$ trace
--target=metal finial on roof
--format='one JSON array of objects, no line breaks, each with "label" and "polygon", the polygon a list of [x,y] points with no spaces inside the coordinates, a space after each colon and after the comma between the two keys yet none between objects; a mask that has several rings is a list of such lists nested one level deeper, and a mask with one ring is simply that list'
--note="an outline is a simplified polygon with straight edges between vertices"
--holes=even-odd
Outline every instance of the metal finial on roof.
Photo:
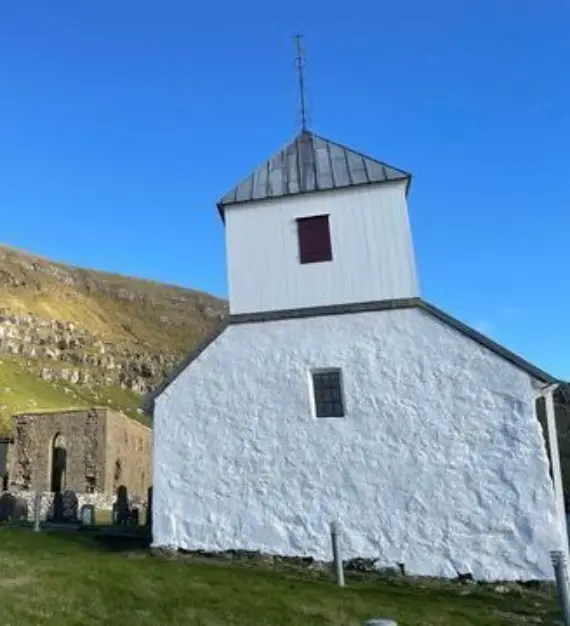
[{"label": "metal finial on roof", "polygon": [[295,65],[298,75],[299,95],[300,105],[301,131],[304,132],[307,130],[307,113],[304,74],[304,70],[306,65],[304,50],[301,43],[302,36],[298,34],[294,37],[296,46],[296,52]]}]

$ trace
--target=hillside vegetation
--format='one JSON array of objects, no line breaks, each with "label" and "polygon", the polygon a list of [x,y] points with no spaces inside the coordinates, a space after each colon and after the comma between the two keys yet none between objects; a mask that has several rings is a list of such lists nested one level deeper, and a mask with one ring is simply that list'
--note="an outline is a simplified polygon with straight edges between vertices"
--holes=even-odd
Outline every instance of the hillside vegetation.
[{"label": "hillside vegetation", "polygon": [[71,267],[0,245],[0,433],[9,431],[9,418],[14,412],[99,405],[113,406],[143,420],[137,409],[140,397],[166,376],[178,360],[217,325],[226,313],[226,302],[198,291],[92,270]]}]

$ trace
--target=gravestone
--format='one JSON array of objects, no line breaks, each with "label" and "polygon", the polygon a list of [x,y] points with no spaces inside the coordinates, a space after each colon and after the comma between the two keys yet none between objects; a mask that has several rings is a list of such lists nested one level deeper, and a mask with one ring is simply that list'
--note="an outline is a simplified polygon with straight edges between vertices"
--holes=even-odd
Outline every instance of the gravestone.
[{"label": "gravestone", "polygon": [[95,507],[91,504],[86,504],[81,507],[80,512],[80,519],[82,524],[86,526],[90,526],[95,524]]},{"label": "gravestone", "polygon": [[63,493],[63,510],[64,518],[68,521],[72,522],[77,521],[78,517],[78,499],[74,491],[68,490]]},{"label": "gravestone", "polygon": [[78,499],[75,493],[71,490],[67,490],[63,493],[59,491],[55,493],[50,518],[54,521],[60,523],[72,523],[77,521],[78,517]]},{"label": "gravestone", "polygon": [[128,525],[131,509],[126,486],[122,485],[117,488],[117,499],[113,506],[114,511],[113,520],[116,525]]},{"label": "gravestone", "polygon": [[26,500],[17,497],[9,493],[3,493],[0,497],[0,521],[23,521],[27,520],[28,514],[28,505]]},{"label": "gravestone", "polygon": [[137,526],[139,525],[139,509],[137,508],[132,508],[129,518],[131,524]]}]

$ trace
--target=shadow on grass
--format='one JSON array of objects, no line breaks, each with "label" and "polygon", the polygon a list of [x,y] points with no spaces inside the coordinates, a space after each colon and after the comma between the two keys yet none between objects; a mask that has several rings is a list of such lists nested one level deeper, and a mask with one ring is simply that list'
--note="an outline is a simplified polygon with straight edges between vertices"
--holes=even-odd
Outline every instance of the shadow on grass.
[{"label": "shadow on grass", "polygon": [[144,534],[123,535],[119,536],[108,534],[103,534],[84,532],[79,532],[75,533],[57,533],[58,537],[62,539],[82,546],[89,549],[94,550],[119,553],[146,550],[150,547],[150,539],[148,535]]},{"label": "shadow on grass", "polygon": [[58,543],[82,548],[94,551],[120,553],[146,550],[150,547],[151,541],[150,535],[142,529],[138,529],[128,532],[114,533],[107,528],[102,529],[95,527],[81,529],[65,530],[50,528],[43,529],[38,533],[34,533],[31,527],[14,526],[5,528],[11,532],[20,535],[29,534],[38,540],[42,538],[56,539]]}]

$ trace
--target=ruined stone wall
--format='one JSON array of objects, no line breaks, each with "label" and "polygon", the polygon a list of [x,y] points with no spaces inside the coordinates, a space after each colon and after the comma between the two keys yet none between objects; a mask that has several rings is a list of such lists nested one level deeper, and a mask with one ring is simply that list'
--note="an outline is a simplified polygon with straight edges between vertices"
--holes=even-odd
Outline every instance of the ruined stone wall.
[{"label": "ruined stone wall", "polygon": [[105,443],[105,409],[84,409],[67,411],[23,414],[14,416],[12,432],[14,442],[9,453],[10,485],[16,488],[49,491],[51,487],[51,472],[53,443],[56,436],[64,442],[66,453],[65,489],[81,492],[102,490],[104,483]]},{"label": "ruined stone wall", "polygon": [[116,411],[108,410],[106,417],[106,446],[105,481],[106,491],[115,492],[119,485],[126,485],[129,494],[135,496],[146,497],[148,487],[152,484],[152,430]]},{"label": "ruined stone wall", "polygon": [[[78,513],[83,505],[90,504],[100,511],[111,511],[116,498],[113,495],[101,493],[97,494],[81,493],[76,493],[78,505],[77,507]],[[13,491],[9,492],[16,497],[25,501],[27,506],[27,520],[31,522],[34,518],[35,495],[35,491]],[[40,519],[44,520],[48,517],[48,513],[53,504],[54,494],[50,492],[44,492],[42,495],[40,509]]]}]

